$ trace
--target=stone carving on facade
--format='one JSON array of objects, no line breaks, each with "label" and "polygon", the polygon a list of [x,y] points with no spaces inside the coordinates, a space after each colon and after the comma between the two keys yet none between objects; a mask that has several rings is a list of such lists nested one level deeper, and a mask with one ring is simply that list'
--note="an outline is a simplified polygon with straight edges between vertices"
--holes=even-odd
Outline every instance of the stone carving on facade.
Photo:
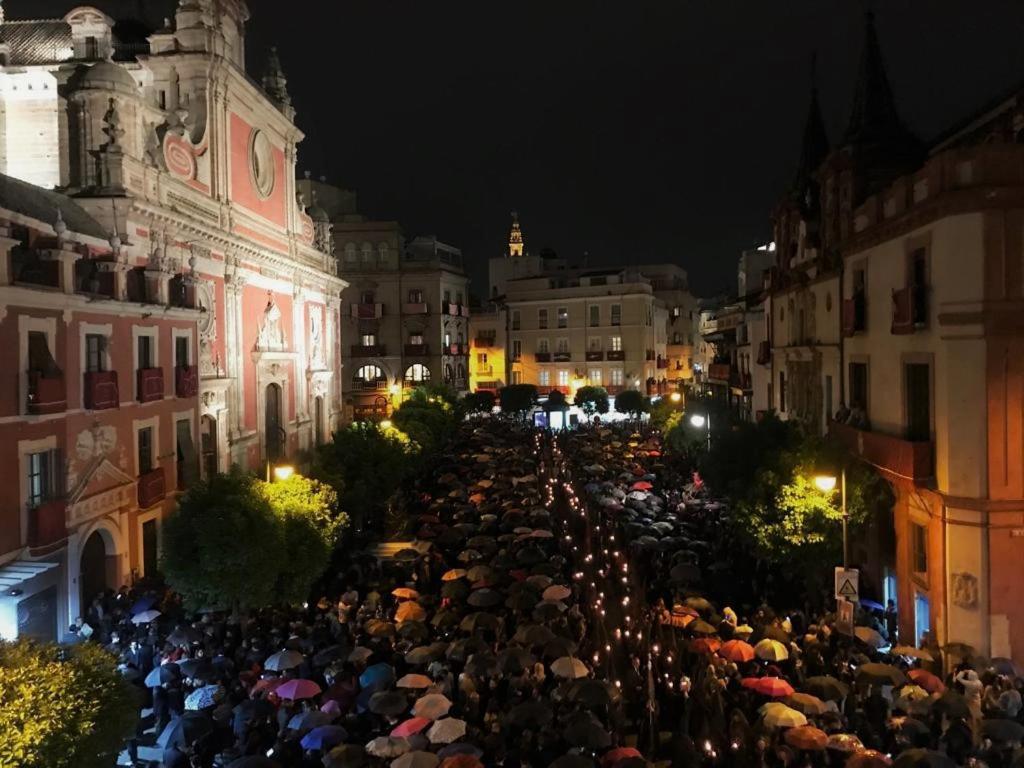
[{"label": "stone carving on facade", "polygon": [[90,427],[80,432],[76,439],[75,454],[80,461],[86,462],[110,453],[117,446],[117,435],[116,428],[112,426],[103,426],[97,422]]},{"label": "stone carving on facade", "polygon": [[213,286],[207,281],[197,279],[195,288],[196,304],[201,313],[198,320],[199,342],[199,370],[201,376],[218,376],[221,372],[220,362],[215,350],[214,343],[217,337],[216,326],[216,305]]},{"label": "stone carving on facade", "polygon": [[317,306],[310,306],[310,336],[309,340],[310,348],[310,359],[311,367],[316,368],[324,368],[323,315],[322,307]]},{"label": "stone carving on facade", "polygon": [[257,342],[257,351],[284,351],[286,344],[284,331],[281,319],[281,312],[274,299],[272,294],[268,292],[268,301],[265,308]]},{"label": "stone carving on facade", "polygon": [[958,572],[952,574],[952,602],[959,607],[972,610],[978,608],[979,596],[979,586],[977,577],[970,573],[966,572]]}]

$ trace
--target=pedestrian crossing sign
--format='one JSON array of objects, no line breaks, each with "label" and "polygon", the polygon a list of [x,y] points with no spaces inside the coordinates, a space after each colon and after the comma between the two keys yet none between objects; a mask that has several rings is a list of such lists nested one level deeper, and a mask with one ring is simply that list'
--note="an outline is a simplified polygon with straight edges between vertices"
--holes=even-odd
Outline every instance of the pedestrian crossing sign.
[{"label": "pedestrian crossing sign", "polygon": [[835,570],[835,597],[838,599],[842,598],[851,602],[857,602],[859,598],[859,571],[855,569],[837,567]]}]

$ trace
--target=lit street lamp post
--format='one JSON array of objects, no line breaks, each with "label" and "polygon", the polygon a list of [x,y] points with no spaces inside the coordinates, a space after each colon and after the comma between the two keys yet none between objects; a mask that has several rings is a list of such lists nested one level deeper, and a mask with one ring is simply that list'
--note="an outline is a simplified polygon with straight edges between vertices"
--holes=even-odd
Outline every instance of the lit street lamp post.
[{"label": "lit street lamp post", "polygon": [[[845,570],[848,565],[849,554],[848,547],[848,515],[846,499],[846,479],[845,468],[842,468],[840,475],[841,513],[842,519],[842,542],[843,550],[842,565]],[[818,489],[826,493],[831,493],[835,489],[837,478],[833,475],[819,475],[814,477],[814,482]]]}]

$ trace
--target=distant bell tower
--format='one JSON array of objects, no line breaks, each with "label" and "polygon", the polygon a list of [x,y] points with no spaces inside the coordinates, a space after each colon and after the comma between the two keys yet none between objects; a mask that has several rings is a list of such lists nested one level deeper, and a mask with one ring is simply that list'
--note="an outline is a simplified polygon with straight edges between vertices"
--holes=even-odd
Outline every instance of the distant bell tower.
[{"label": "distant bell tower", "polygon": [[519,257],[523,255],[523,240],[517,211],[512,211],[512,226],[509,238],[509,257]]}]

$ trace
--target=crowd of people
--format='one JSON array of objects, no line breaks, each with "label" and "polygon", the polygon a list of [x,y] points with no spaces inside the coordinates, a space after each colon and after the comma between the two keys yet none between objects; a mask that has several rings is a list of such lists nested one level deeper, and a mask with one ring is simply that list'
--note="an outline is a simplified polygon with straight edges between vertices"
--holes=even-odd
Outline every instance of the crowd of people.
[{"label": "crowd of people", "polygon": [[[672,765],[839,766],[862,768],[969,765],[1002,768],[1024,764],[1020,749],[1024,733],[1021,673],[1010,659],[985,659],[969,647],[898,644],[893,607],[864,601],[848,623],[832,610],[809,615],[804,609],[766,606],[753,586],[730,584],[729,595],[746,594],[735,607],[717,602],[716,587],[730,580],[730,563],[745,554],[718,547],[724,506],[708,497],[699,478],[680,478],[664,460],[657,435],[634,433],[631,428],[601,426],[576,431],[560,439],[565,473],[581,523],[577,556],[583,582],[594,585],[586,602],[612,646],[619,645],[628,698],[639,712],[643,702],[650,713],[649,758],[670,760]],[[793,594],[792,607],[804,605],[804,596]]]},{"label": "crowd of people", "polygon": [[293,768],[367,766],[470,768],[477,766],[533,766],[627,768],[648,763],[627,742],[619,689],[587,663],[594,648],[571,568],[571,547],[551,511],[549,443],[533,430],[508,421],[480,419],[464,425],[453,448],[420,483],[406,512],[411,526],[411,544],[383,561],[353,553],[349,570],[326,580],[335,586],[317,602],[299,606],[187,615],[170,592],[126,590],[95,602],[87,622],[93,630],[90,642],[105,642],[143,697],[143,719],[122,761],[153,767]]}]

